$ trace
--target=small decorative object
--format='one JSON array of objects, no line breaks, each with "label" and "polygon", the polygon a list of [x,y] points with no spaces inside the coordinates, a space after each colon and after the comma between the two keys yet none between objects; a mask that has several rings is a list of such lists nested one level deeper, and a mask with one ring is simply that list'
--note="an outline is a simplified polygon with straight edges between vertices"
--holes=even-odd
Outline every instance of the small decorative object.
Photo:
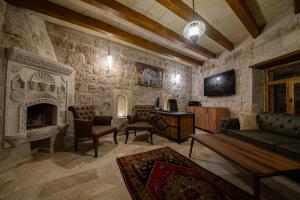
[{"label": "small decorative object", "polygon": [[37,82],[33,81],[28,81],[29,86],[30,90],[35,90],[37,85]]},{"label": "small decorative object", "polygon": [[48,83],[43,82],[39,82],[38,84],[40,88],[42,91],[46,91],[48,89],[49,85]]},{"label": "small decorative object", "polygon": [[145,64],[137,62],[136,62],[137,80],[137,85],[145,86],[156,87],[161,88],[162,86],[163,73],[163,69]]},{"label": "small decorative object", "polygon": [[201,21],[197,20],[194,19],[194,12],[195,14],[194,7],[194,0],[193,1],[193,21],[190,22],[184,27],[183,32],[184,37],[185,37],[190,40],[191,40],[194,45],[198,40],[204,33],[206,29],[206,25]]}]

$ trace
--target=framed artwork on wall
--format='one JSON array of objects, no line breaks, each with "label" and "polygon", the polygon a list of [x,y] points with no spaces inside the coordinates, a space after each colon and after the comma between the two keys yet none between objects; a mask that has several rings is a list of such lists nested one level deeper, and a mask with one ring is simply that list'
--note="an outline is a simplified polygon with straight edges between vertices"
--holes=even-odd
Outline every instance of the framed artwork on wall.
[{"label": "framed artwork on wall", "polygon": [[162,87],[163,75],[163,69],[158,67],[153,66],[142,63],[136,62],[137,83],[137,85],[144,86],[161,88]]}]

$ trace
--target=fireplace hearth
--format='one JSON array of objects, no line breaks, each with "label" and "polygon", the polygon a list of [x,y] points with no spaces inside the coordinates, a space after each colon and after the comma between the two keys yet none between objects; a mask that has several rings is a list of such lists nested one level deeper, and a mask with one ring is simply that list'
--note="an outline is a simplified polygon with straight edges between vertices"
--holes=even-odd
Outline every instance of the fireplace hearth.
[{"label": "fireplace hearth", "polygon": [[48,126],[55,125],[57,122],[57,117],[56,119],[57,113],[57,107],[53,105],[49,104],[36,104],[38,105],[34,105],[27,108],[27,118],[26,129],[29,130],[37,128],[40,128]]}]

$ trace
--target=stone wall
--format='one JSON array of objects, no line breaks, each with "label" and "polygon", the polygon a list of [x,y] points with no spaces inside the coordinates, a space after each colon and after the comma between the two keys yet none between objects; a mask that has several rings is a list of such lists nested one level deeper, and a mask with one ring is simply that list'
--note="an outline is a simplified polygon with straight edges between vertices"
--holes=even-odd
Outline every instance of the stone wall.
[{"label": "stone wall", "polygon": [[[115,100],[117,94],[123,94],[129,98],[129,107],[136,104],[154,104],[156,97],[163,97],[177,98],[179,109],[184,111],[191,94],[191,67],[152,55],[143,52],[135,49],[118,44],[74,30],[49,23],[47,23],[47,27],[48,33],[53,45],[59,62],[72,66],[76,72],[75,80],[76,84],[75,99],[75,104],[93,104],[97,106],[97,110],[99,114],[112,115],[116,115]],[[163,68],[164,72],[163,79],[163,88],[144,87],[136,85],[136,75],[135,62],[139,62]],[[110,47],[113,58],[113,68],[108,72],[105,62]],[[172,81],[172,75],[179,72],[181,76],[180,84],[174,84]]]},{"label": "stone wall", "polygon": [[[257,112],[263,110],[263,89],[264,85],[263,72],[259,70],[250,69],[249,66],[293,51],[300,49],[300,15],[295,15],[291,12],[290,14],[279,18],[273,22],[271,22],[264,28],[264,32],[258,37],[255,40],[250,37],[239,45],[232,52],[225,51],[216,59],[212,59],[205,63],[203,67],[193,69],[192,99],[197,100],[201,100],[204,106],[228,107],[233,113],[238,112]],[[205,97],[203,83],[204,78],[213,75],[226,71],[231,69],[235,69],[236,75],[236,95],[225,97]]]}]

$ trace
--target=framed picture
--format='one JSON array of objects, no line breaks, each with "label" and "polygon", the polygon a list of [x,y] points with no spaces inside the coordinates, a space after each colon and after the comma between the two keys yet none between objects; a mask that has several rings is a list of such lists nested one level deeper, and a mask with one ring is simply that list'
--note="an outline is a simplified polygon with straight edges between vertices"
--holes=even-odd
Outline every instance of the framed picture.
[{"label": "framed picture", "polygon": [[152,66],[145,64],[137,62],[136,62],[137,80],[137,85],[144,86],[155,87],[160,88],[162,87],[163,75],[163,69],[158,67]]}]

